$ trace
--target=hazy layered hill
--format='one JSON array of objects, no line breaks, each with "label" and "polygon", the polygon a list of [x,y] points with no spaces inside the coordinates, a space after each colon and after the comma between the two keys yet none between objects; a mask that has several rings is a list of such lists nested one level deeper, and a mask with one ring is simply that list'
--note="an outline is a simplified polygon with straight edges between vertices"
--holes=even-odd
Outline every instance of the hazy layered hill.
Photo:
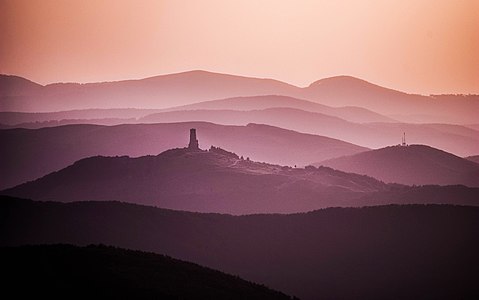
[{"label": "hazy layered hill", "polygon": [[26,298],[33,289],[37,297],[80,299],[92,297],[131,299],[267,299],[291,299],[290,297],[262,286],[245,281],[240,278],[194,264],[174,259],[163,255],[103,246],[78,247],[70,245],[41,245],[31,246],[0,248],[2,272],[9,275],[3,278],[4,292]]},{"label": "hazy layered hill", "polygon": [[477,95],[467,96],[428,96],[412,95],[384,88],[353,77],[341,76],[319,80],[304,88],[298,87],[274,80],[253,78],[199,71],[191,71],[182,73],[165,75],[137,80],[83,84],[65,83],[40,86],[38,92],[25,88],[25,93],[17,94],[23,88],[16,88],[22,84],[30,84],[27,80],[15,78],[15,83],[10,76],[0,75],[0,86],[8,86],[0,93],[0,111],[45,112],[78,109],[103,108],[165,108],[210,100],[247,96],[272,95],[281,95],[304,99],[331,106],[352,106],[365,108],[375,112],[408,122],[447,123],[465,124],[477,122],[479,111],[479,100]]},{"label": "hazy layered hill", "polygon": [[34,128],[32,127],[50,126],[47,122],[58,121],[71,121],[80,120],[98,122],[103,119],[125,119],[125,122],[130,122],[139,118],[156,113],[168,111],[201,110],[260,110],[270,108],[290,108],[299,109],[311,112],[316,112],[338,117],[342,118],[349,121],[362,123],[367,122],[394,122],[394,120],[368,110],[357,107],[345,107],[335,108],[308,101],[285,96],[269,95],[265,96],[240,97],[208,101],[165,109],[136,109],[132,108],[102,109],[88,109],[53,112],[29,112],[0,112],[0,123],[6,125],[13,126]]},{"label": "hazy layered hill", "polygon": [[[182,73],[157,76],[138,80],[129,80],[114,82],[90,83],[86,84],[66,83],[51,84],[43,87],[40,92],[36,94],[26,93],[23,98],[16,98],[12,96],[13,90],[6,88],[1,94],[0,110],[7,111],[27,111],[42,112],[77,109],[102,108],[123,108],[127,107],[144,108],[165,108],[182,104],[187,104],[201,101],[226,98],[237,96],[248,96],[278,94],[287,95],[298,88],[276,80],[252,78],[200,71],[191,71]],[[10,80],[6,85],[11,82],[11,78],[2,74],[0,81]]]},{"label": "hazy layered hill", "polygon": [[479,124],[467,124],[466,126],[472,129],[479,130]]},{"label": "hazy layered hill", "polygon": [[190,120],[210,122],[226,125],[245,125],[251,123],[257,123],[270,125],[311,134],[318,134],[319,131],[324,135],[329,137],[336,136],[340,139],[354,139],[364,144],[368,144],[372,134],[369,128],[332,116],[319,113],[309,112],[292,108],[266,108],[268,109],[246,111],[230,110],[196,110],[174,111],[155,113],[139,119],[139,122],[148,123],[183,122]]},{"label": "hazy layered hill", "polygon": [[111,119],[126,123],[136,121],[136,119],[154,113],[161,111],[162,110],[146,109],[128,109],[92,109],[76,110],[52,112],[39,112],[35,113],[31,112],[0,112],[0,123],[6,125],[24,128],[32,127],[36,126],[36,128],[49,126],[49,122],[53,123],[53,121],[71,121],[78,120],[86,123],[90,121],[97,122],[100,120]]},{"label": "hazy layered hill", "polygon": [[181,210],[238,214],[259,213],[286,213],[307,211],[330,206],[355,206],[368,203],[358,203],[354,201],[368,193],[388,190],[387,186],[383,183],[368,177],[336,171],[329,168],[311,168],[304,169],[285,167],[256,162],[241,158],[232,153],[221,149],[213,148],[208,151],[194,151],[185,148],[168,150],[156,156],[148,156],[136,158],[122,157],[94,157],[81,160],[66,168],[38,179],[1,192],[3,194],[40,200],[68,201],[91,200],[116,200]]},{"label": "hazy layered hill", "polygon": [[180,259],[194,262],[230,273],[304,299],[406,299],[479,298],[479,289],[477,285],[479,242],[479,208],[472,207],[424,205],[371,207],[367,208],[331,208],[309,213],[289,215],[256,215],[235,217],[227,215],[188,213],[115,202],[45,203],[2,197],[0,201],[0,245],[14,246],[27,244],[64,243],[83,245],[102,243],[121,247],[162,253]]},{"label": "hazy layered hill", "polygon": [[386,182],[392,182],[413,185],[437,184],[441,185],[456,184],[461,184],[474,187],[479,187],[479,166],[475,163],[440,150],[423,145],[411,145],[407,146],[394,146],[360,153],[355,155],[338,158],[321,162],[314,165],[322,165],[331,167],[335,169],[371,176]]},{"label": "hazy layered hill", "polygon": [[[246,125],[250,123],[266,124],[305,133],[321,135],[339,139],[365,147],[376,148],[397,144],[400,137],[406,131],[409,142],[425,144],[462,156],[474,155],[479,152],[479,131],[464,126],[445,124],[412,124],[388,122],[379,122],[358,124],[327,114],[312,112],[290,107],[281,107],[263,108],[270,106],[274,106],[276,101],[280,105],[289,105],[314,110],[316,106],[323,106],[302,100],[279,96],[265,96],[263,97],[247,97],[206,102],[201,104],[215,109],[191,109],[197,105],[174,108],[170,110],[136,109],[96,109],[69,111],[50,113],[28,113],[0,112],[0,124],[5,124],[2,129],[15,128],[28,128],[32,129],[73,124],[117,125],[124,124],[178,122],[201,121],[211,122],[224,125]],[[357,108],[338,108],[339,114],[351,119],[375,120],[382,118],[367,113]],[[243,110],[254,107],[262,108],[253,111]]]},{"label": "hazy layered hill", "polygon": [[[36,95],[43,90],[43,86],[39,84],[33,82],[27,79],[17,76],[0,74],[0,96],[2,100],[2,105],[3,103],[4,97],[11,97],[13,100],[16,97],[23,96]],[[0,106],[3,110],[4,107]]]},{"label": "hazy layered hill", "polygon": [[307,99],[320,99],[321,104],[339,106],[360,106],[405,122],[420,123],[447,123],[460,124],[473,123],[479,113],[479,95],[434,95],[428,96],[409,94],[376,85],[360,79],[349,76],[337,76],[316,81],[303,90]]},{"label": "hazy layered hill", "polygon": [[376,122],[398,122],[392,119],[363,108],[357,107],[336,107],[328,106],[306,100],[298,99],[291,97],[275,95],[264,95],[266,96],[243,97],[237,97],[233,98],[207,101],[183,106],[175,107],[165,110],[168,111],[200,110],[239,110],[243,111],[260,110],[271,108],[290,108],[319,113],[341,118],[348,121],[357,123]]},{"label": "hazy layered hill", "polygon": [[366,147],[373,148],[381,148],[385,146],[398,144],[404,132],[407,132],[407,137],[410,142],[426,144],[462,156],[472,155],[479,152],[479,131],[459,125],[437,124],[376,123],[358,124],[333,116],[291,108],[267,108],[267,109],[248,111],[222,110],[195,110],[160,112],[141,118],[139,122],[151,123],[164,122],[204,121],[227,125],[245,125],[249,123],[261,123],[306,133],[331,137]]},{"label": "hazy layered hill", "polygon": [[63,168],[82,158],[98,155],[110,156],[123,155],[133,156],[156,155],[168,149],[187,146],[190,128],[197,128],[200,147],[206,149],[213,145],[217,145],[254,160],[292,166],[299,166],[339,156],[357,153],[369,149],[326,137],[299,133],[269,126],[252,124],[245,126],[224,126],[200,122],[189,122],[187,123],[120,125],[116,126],[75,125],[37,129],[14,129],[0,130],[0,168],[3,173],[0,182],[0,189],[10,187],[45,175]]}]

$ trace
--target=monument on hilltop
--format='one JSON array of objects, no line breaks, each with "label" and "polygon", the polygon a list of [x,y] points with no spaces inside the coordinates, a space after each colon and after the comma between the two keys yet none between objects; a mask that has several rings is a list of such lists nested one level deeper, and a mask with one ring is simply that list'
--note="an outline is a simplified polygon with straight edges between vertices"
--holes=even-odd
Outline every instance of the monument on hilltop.
[{"label": "monument on hilltop", "polygon": [[190,140],[189,142],[188,149],[193,150],[199,150],[199,144],[196,135],[196,129],[192,128],[191,130],[190,128]]}]

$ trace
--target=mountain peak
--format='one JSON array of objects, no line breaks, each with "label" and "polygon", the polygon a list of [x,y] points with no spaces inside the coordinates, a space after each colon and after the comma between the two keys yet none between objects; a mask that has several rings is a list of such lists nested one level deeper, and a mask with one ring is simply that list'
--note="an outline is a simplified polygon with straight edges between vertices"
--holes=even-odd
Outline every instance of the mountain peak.
[{"label": "mountain peak", "polygon": [[362,79],[355,77],[347,75],[338,75],[340,76],[336,76],[324,78],[316,81],[310,84],[309,87],[316,87],[322,85],[329,85],[340,86],[344,88],[356,86],[360,86],[365,87],[370,86],[381,87],[379,86]]},{"label": "mountain peak", "polygon": [[199,70],[192,70],[175,73],[154,76],[146,78],[139,80],[155,80],[168,78],[172,79],[173,78],[185,80],[215,80],[213,81],[222,80],[228,80],[237,81],[237,80],[251,83],[256,81],[258,85],[261,82],[268,82],[278,84],[281,86],[293,87],[293,85],[277,80],[269,78],[256,77],[216,72],[197,69]]},{"label": "mountain peak", "polygon": [[472,162],[444,151],[425,145],[413,145],[405,146],[397,145],[369,151],[353,155],[325,161],[320,164],[347,172],[351,172],[371,176],[385,182],[406,184],[411,185],[423,185],[434,184],[438,185],[461,184],[473,187],[479,187],[479,166]]},{"label": "mountain peak", "polygon": [[36,83],[25,78],[13,75],[0,74],[0,96],[15,96],[28,94],[28,95],[39,92],[43,87],[42,85]]}]

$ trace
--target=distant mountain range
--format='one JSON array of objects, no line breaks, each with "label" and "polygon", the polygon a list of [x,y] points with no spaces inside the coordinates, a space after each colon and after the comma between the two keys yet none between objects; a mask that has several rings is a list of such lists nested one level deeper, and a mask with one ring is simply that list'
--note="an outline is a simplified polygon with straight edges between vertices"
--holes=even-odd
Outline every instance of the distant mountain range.
[{"label": "distant mountain range", "polygon": [[[334,138],[365,147],[372,148],[380,148],[398,143],[403,132],[407,132],[408,140],[412,143],[419,143],[442,149],[460,156],[469,156],[479,153],[479,131],[464,126],[445,124],[409,124],[392,122],[385,117],[357,108],[339,108],[335,109],[310,102],[282,96],[259,96],[219,100],[163,110],[115,109],[68,111],[52,113],[26,113],[0,112],[0,122],[6,125],[2,128],[35,128],[50,127],[69,124],[84,124],[113,125],[139,123],[156,123],[202,121],[225,125],[246,125],[250,123],[264,124],[311,134],[315,134]],[[374,121],[374,123],[355,123],[350,120],[359,121]],[[381,120],[387,122],[375,122]]]},{"label": "distant mountain range", "polygon": [[211,100],[250,96],[279,95],[314,101],[314,102],[335,107],[352,106],[370,110],[394,119],[410,122],[431,123],[450,123],[461,124],[476,123],[479,112],[479,95],[465,96],[460,95],[428,96],[412,95],[384,88],[353,77],[345,76],[334,77],[320,80],[304,88],[298,87],[274,80],[253,78],[199,71],[191,71],[182,73],[165,75],[137,80],[83,84],[61,83],[42,86],[20,77],[0,75],[0,111],[46,112],[76,109],[103,108],[165,108]]},{"label": "distant mountain range", "polygon": [[351,122],[360,123],[383,122],[397,122],[397,121],[363,108],[351,106],[345,107],[332,107],[309,101],[286,96],[276,95],[266,95],[264,96],[236,97],[232,98],[207,101],[181,106],[170,108],[162,111],[175,111],[208,110],[228,110],[241,111],[262,110],[274,108],[291,108],[304,111],[318,113],[340,118]]},{"label": "distant mountain range", "polygon": [[[230,273],[304,299],[400,299],[478,298],[479,248],[479,208],[442,205],[385,206],[362,208],[330,208],[314,212],[290,215],[261,215],[237,216],[180,212],[116,202],[85,202],[69,203],[39,202],[2,197],[0,203],[0,246],[16,246],[28,244],[67,243],[78,245],[104,244],[165,254],[176,258],[193,262]],[[143,265],[149,271],[160,260],[147,256],[128,270],[134,274]],[[135,261],[137,256],[129,252],[119,252],[115,265],[120,271],[126,266],[120,261]],[[184,263],[194,286],[204,270]],[[74,250],[53,255],[53,259],[67,258]],[[112,260],[107,252],[96,269]],[[224,284],[232,283],[231,278],[215,272],[218,279],[225,278]],[[76,266],[80,262],[68,259],[63,266]],[[118,272],[112,280],[129,276],[124,272]],[[146,276],[150,272],[145,270],[145,285],[156,277]],[[38,269],[32,268],[21,277],[33,275]],[[250,288],[238,279],[239,287]],[[154,274],[161,274],[165,271],[160,267]],[[172,272],[180,269],[173,264]],[[87,255],[89,249],[79,250]],[[35,255],[41,256],[43,252],[39,251]],[[79,268],[87,268],[83,263]],[[7,259],[3,254],[1,260]]]},{"label": "distant mountain range", "polygon": [[[115,125],[132,122],[136,122],[137,119],[147,115],[162,111],[163,110],[147,109],[136,109],[130,108],[128,109],[91,109],[75,110],[51,112],[0,112],[0,122],[4,127],[23,128],[37,128],[57,126],[59,125],[76,124],[73,122],[82,122],[82,124],[97,124],[98,122],[111,121],[115,121],[110,125]],[[60,124],[63,122],[68,122],[65,124]]]},{"label": "distant mountain range", "polygon": [[233,110],[238,111],[261,110],[272,108],[291,108],[298,109],[310,112],[315,112],[341,118],[353,122],[361,123],[376,122],[398,122],[392,119],[363,108],[355,107],[332,107],[305,100],[298,99],[291,97],[276,95],[267,95],[264,96],[239,97],[208,101],[182,106],[177,106],[165,109],[138,109],[132,108],[90,109],[50,112],[0,112],[0,119],[2,124],[12,126],[34,126],[29,123],[41,123],[50,121],[75,120],[82,120],[123,119],[127,120],[141,118],[154,113],[176,111],[205,110]]},{"label": "distant mountain range", "polygon": [[190,128],[197,128],[201,147],[207,149],[212,145],[220,146],[252,160],[291,166],[302,166],[334,157],[358,153],[369,149],[338,140],[320,136],[305,134],[264,125],[250,124],[246,126],[224,126],[201,122],[188,122],[184,123],[121,125],[116,126],[74,125],[31,130],[27,129],[16,129],[0,130],[0,168],[3,173],[0,182],[0,189],[14,186],[64,168],[78,160],[96,155],[111,156],[121,156],[126,155],[135,157],[147,155],[156,155],[168,149],[182,147],[188,145],[188,133]]},{"label": "distant mountain range", "polygon": [[[361,124],[350,122],[340,118],[315,112],[311,112],[289,107],[283,108],[277,107],[251,111],[225,110],[195,110],[160,112],[140,118],[137,122],[150,123],[197,121],[203,121],[226,125],[245,125],[249,123],[258,123],[270,125],[306,133],[331,137],[366,147],[373,148],[381,148],[385,146],[398,144],[403,133],[407,132],[408,140],[413,142],[426,144],[462,156],[466,156],[479,153],[479,131],[462,126],[445,124],[410,124],[389,122],[385,123],[369,123]],[[232,104],[231,108],[236,107]]]},{"label": "distant mountain range", "polygon": [[[81,160],[68,167],[40,178],[0,192],[1,194],[38,200],[71,201],[93,200],[98,201],[115,200],[179,210],[238,214],[267,213],[285,213],[304,212],[327,207],[352,207],[383,204],[436,203],[471,205],[478,205],[479,188],[456,187],[454,195],[447,193],[448,188],[438,186],[415,188],[403,186],[387,185],[371,177],[338,171],[325,167],[294,168],[251,161],[221,149],[212,147],[209,151],[196,151],[186,148],[168,150],[156,156],[146,156],[137,158],[121,157],[93,157]],[[445,178],[443,184],[448,184],[448,179],[456,183],[456,178]],[[463,160],[472,165],[476,164]],[[441,197],[434,196],[441,193]]]},{"label": "distant mountain range", "polygon": [[327,160],[314,165],[321,165],[348,172],[367,175],[389,183],[398,183],[410,185],[421,185],[434,184],[438,185],[457,184],[461,184],[473,187],[479,187],[479,165],[468,160],[434,148],[422,145],[411,145],[407,146],[395,146],[363,152],[358,154]]},{"label": "distant mountain range", "polygon": [[229,275],[191,263],[177,260],[166,256],[105,246],[98,246],[78,247],[70,245],[60,245],[44,245],[0,248],[0,260],[4,274],[8,274],[3,280],[3,292],[22,298],[30,296],[33,290],[36,297],[79,299],[89,298],[122,299],[283,299],[291,299],[290,297],[262,286],[245,281],[235,276]]}]

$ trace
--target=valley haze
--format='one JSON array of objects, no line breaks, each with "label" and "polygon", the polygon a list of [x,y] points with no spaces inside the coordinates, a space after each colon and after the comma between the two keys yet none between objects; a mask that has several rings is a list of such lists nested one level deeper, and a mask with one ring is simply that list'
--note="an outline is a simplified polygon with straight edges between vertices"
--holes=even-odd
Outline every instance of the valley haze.
[{"label": "valley haze", "polygon": [[[280,298],[288,294],[314,300],[317,296],[351,298],[358,295],[372,297],[375,289],[379,298],[390,298],[389,289],[378,290],[376,285],[364,282],[356,284],[345,273],[365,272],[368,279],[394,289],[394,280],[408,282],[403,294],[421,296],[424,292],[406,279],[406,270],[393,271],[381,280],[371,274],[385,271],[378,265],[363,266],[361,260],[383,255],[390,267],[399,268],[393,261],[403,261],[411,271],[419,267],[419,261],[397,231],[411,221],[409,212],[425,218],[426,224],[407,227],[412,239],[426,241],[449,250],[443,254],[435,251],[428,264],[436,265],[439,256],[451,260],[465,248],[453,247],[454,234],[470,251],[477,242],[477,225],[469,217],[477,211],[479,195],[479,128],[474,125],[479,114],[478,95],[415,95],[384,88],[350,76],[340,76],[319,80],[303,88],[277,81],[201,71],[191,71],[136,80],[82,84],[68,83],[41,85],[17,76],[0,75],[0,167],[2,174],[0,189],[4,211],[0,230],[7,237],[0,246],[20,246],[28,244],[70,244],[81,246],[97,243],[164,254],[233,274],[280,291],[261,290],[238,282],[245,291],[227,288],[231,296],[248,291],[254,299],[256,293]],[[57,251],[69,255],[110,255],[123,249],[84,248],[59,245],[36,248],[12,248],[25,253],[34,265],[40,259],[49,259],[53,267],[62,265],[50,256]],[[88,228],[109,226],[92,220],[98,218],[118,224],[118,230],[147,222],[169,224],[158,238],[154,229],[134,239],[130,232],[120,239],[109,229],[96,236]],[[465,271],[465,263],[444,265],[442,272],[463,272],[464,277],[442,292],[446,295],[458,295],[460,290],[477,293],[470,283],[474,276]],[[381,255],[374,248],[387,234],[371,228],[355,230],[370,221],[356,215],[366,214],[381,226],[398,220]],[[457,213],[463,216],[449,221],[457,222],[451,234],[438,239],[439,233],[427,226],[448,226],[437,217]],[[273,261],[264,254],[272,251],[250,227],[257,223],[268,227],[262,234],[273,235],[268,242],[282,250],[275,252]],[[431,269],[417,271],[419,281],[426,289],[443,281],[428,276]],[[320,270],[318,277],[328,285],[318,285],[307,266],[310,262]],[[233,256],[225,255],[240,242],[249,254]],[[106,212],[105,207],[109,210],[123,209],[128,221]],[[63,219],[82,218],[75,232]],[[204,222],[211,224],[199,234],[190,231]],[[192,238],[201,250],[191,251],[185,246]],[[327,227],[338,226],[337,231],[327,232],[317,226],[318,222]],[[65,231],[52,230],[50,225],[60,221]],[[199,284],[200,293],[218,294],[220,287],[205,292]],[[403,255],[393,255],[390,246],[405,251]],[[185,239],[170,239],[180,229]],[[203,231],[216,232],[217,238],[205,237]],[[308,238],[309,232],[319,232],[318,240]],[[325,246],[321,255],[313,251],[320,244]],[[412,231],[422,227],[425,231],[413,237]],[[200,270],[191,270],[188,276],[193,279]],[[37,228],[38,236],[33,237],[29,228]],[[239,234],[237,226],[241,229],[241,240],[230,239]],[[50,219],[37,215],[36,210],[43,211]],[[294,256],[305,256],[296,266]],[[299,249],[285,248],[292,241]],[[278,272],[285,274],[286,281],[276,276]],[[229,222],[238,223],[216,231]],[[338,254],[349,259],[341,263]],[[138,283],[127,277],[132,287]],[[166,293],[159,285],[156,293]],[[334,286],[333,279],[345,286]],[[175,220],[185,218],[182,225]],[[212,276],[210,284],[218,284]],[[423,244],[417,251],[426,251]],[[337,224],[332,215],[341,219]],[[285,229],[290,224],[296,229]]]}]

